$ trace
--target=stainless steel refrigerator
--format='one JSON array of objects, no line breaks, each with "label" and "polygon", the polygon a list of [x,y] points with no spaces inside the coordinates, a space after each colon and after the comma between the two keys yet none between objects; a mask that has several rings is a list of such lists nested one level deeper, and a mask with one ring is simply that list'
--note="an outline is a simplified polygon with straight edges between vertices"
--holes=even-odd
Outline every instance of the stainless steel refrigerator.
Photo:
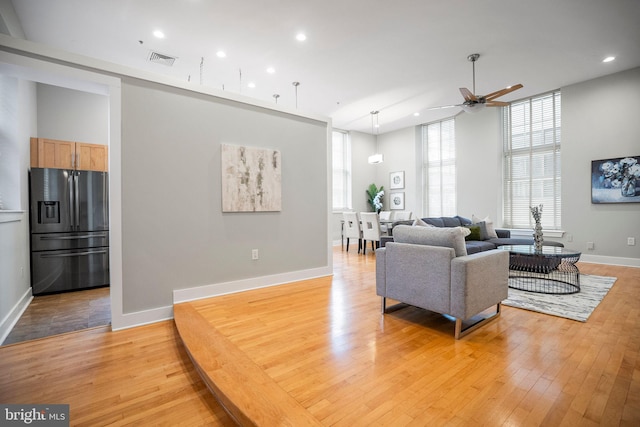
[{"label": "stainless steel refrigerator", "polygon": [[81,171],[45,168],[31,168],[30,177],[31,274],[32,292],[37,295],[105,286],[109,284],[109,255],[108,172]]}]

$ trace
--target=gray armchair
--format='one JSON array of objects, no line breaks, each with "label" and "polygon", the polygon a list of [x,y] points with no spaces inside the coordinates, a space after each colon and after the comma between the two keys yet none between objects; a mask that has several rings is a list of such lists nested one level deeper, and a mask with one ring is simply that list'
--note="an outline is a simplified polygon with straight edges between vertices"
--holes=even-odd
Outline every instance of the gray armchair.
[{"label": "gray armchair", "polygon": [[[393,229],[394,241],[387,243],[385,247],[376,250],[376,294],[382,297],[382,313],[404,306],[400,305],[387,308],[385,303],[387,298],[435,312],[449,315],[455,318],[455,338],[458,339],[500,315],[500,304],[508,295],[508,270],[509,256],[506,251],[493,250],[467,255],[464,238],[461,230],[457,228],[416,227],[400,225]],[[463,322],[495,305],[496,313],[464,328]]]}]

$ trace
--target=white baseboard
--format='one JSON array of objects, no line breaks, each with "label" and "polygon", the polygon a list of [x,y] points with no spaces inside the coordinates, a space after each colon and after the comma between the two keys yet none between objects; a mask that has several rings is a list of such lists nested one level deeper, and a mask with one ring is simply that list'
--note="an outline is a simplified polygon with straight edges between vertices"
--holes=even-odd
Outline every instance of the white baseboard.
[{"label": "white baseboard", "polygon": [[312,269],[285,273],[229,282],[219,283],[190,288],[181,289],[177,289],[173,291],[174,304],[184,302],[244,291],[266,287],[279,285],[292,282],[328,276],[333,274],[329,266]]},{"label": "white baseboard", "polygon": [[173,306],[167,306],[136,312],[123,314],[119,316],[112,318],[111,327],[113,331],[131,328],[135,327],[167,320],[173,319]]},{"label": "white baseboard", "polygon": [[[253,278],[241,280],[207,285],[183,289],[177,289],[173,291],[173,297],[174,303],[179,303],[249,290],[278,285],[287,283],[332,275],[331,267],[327,266],[319,268]],[[113,331],[141,326],[166,320],[173,319],[173,306],[166,306],[143,311],[130,313],[112,317],[112,326]]]},{"label": "white baseboard", "polygon": [[30,286],[27,290],[11,310],[0,323],[0,344],[2,344],[31,302],[33,300],[32,289]]},{"label": "white baseboard", "polygon": [[610,265],[622,266],[631,267],[635,267],[640,268],[640,259],[636,258],[615,257],[609,256],[595,255],[591,255],[582,253],[579,261],[589,263],[603,264]]}]

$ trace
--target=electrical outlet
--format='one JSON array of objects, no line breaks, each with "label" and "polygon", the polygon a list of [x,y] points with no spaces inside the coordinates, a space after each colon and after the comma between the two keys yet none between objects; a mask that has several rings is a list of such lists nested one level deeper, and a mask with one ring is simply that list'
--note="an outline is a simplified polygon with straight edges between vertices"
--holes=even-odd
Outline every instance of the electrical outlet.
[{"label": "electrical outlet", "polygon": [[594,242],[587,242],[587,249],[589,250],[593,250],[594,248]]},{"label": "electrical outlet", "polygon": [[258,249],[252,249],[252,260],[258,260],[259,258],[259,253]]},{"label": "electrical outlet", "polygon": [[635,237],[628,237],[627,240],[627,245],[631,246],[635,246],[636,242],[635,244]]},{"label": "electrical outlet", "polygon": [[567,237],[567,241],[569,242],[573,242],[573,236],[572,234],[568,234]]}]

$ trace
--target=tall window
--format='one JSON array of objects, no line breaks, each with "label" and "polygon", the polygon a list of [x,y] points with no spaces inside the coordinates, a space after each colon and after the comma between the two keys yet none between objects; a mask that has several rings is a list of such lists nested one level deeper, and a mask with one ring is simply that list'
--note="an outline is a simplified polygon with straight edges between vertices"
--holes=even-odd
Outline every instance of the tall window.
[{"label": "tall window", "polygon": [[332,131],[332,157],[333,179],[333,210],[336,211],[347,209],[351,209],[352,205],[351,186],[351,149],[349,137],[346,132],[338,131]]},{"label": "tall window", "polygon": [[559,229],[561,225],[561,175],[560,166],[561,144],[561,93],[557,91],[514,103],[503,109],[503,150],[504,180],[504,226],[512,228],[533,228],[535,223],[530,212],[530,206],[543,205],[542,226],[548,229]]},{"label": "tall window", "polygon": [[423,126],[422,130],[424,203],[423,210],[427,216],[452,216],[457,214],[456,195],[456,161],[455,138],[455,122],[453,118]]}]

